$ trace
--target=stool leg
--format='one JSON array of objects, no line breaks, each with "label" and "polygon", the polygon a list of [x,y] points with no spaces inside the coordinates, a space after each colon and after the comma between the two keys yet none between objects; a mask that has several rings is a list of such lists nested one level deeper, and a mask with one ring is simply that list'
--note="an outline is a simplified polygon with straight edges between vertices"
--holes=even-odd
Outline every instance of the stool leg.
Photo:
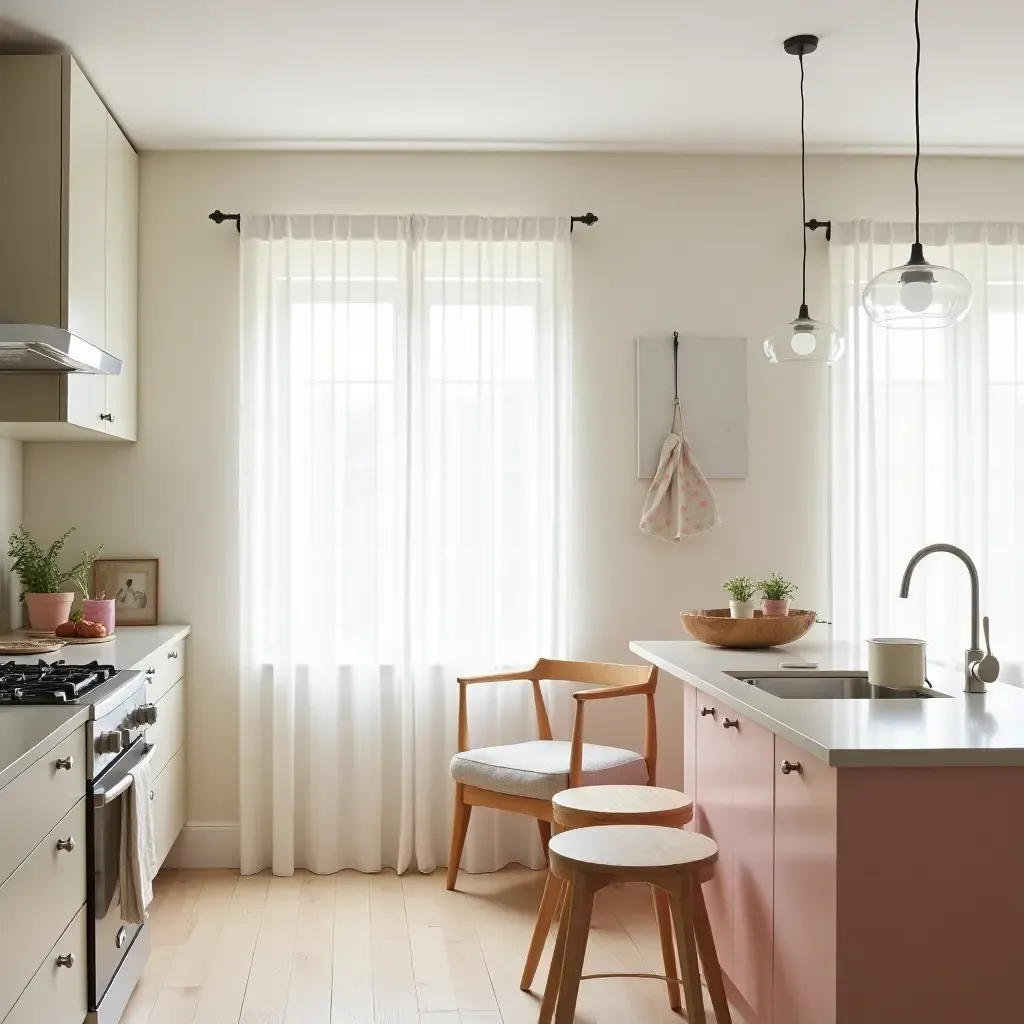
[{"label": "stool leg", "polygon": [[533,933],[526,959],[520,985],[521,990],[526,991],[530,989],[552,924],[560,904],[563,890],[563,883],[548,871]]},{"label": "stool leg", "polygon": [[689,1024],[706,1024],[706,1020],[696,952],[694,930],[694,903],[690,875],[672,880],[670,894],[680,965],[680,972],[686,1003],[686,1014]]},{"label": "stool leg", "polygon": [[566,939],[562,960],[554,1024],[573,1024],[590,927],[594,897],[597,888],[587,876],[577,874],[574,878],[568,902],[568,911],[564,918],[568,923]]},{"label": "stool leg", "polygon": [[560,886],[560,894],[558,900],[559,909],[558,913],[559,925],[538,1019],[538,1024],[551,1024],[558,994],[569,924],[568,904],[571,897],[572,883],[563,881]]},{"label": "stool leg", "polygon": [[694,926],[700,958],[704,967],[704,973],[716,1017],[717,1024],[732,1024],[731,1013],[725,991],[719,962],[701,885],[698,879],[692,881],[694,910]]},{"label": "stool leg", "polygon": [[[671,978],[678,977],[672,927],[672,920],[668,894],[665,890],[653,885],[651,887],[661,944],[665,975]],[[678,1012],[681,1008],[680,992],[678,984],[674,982],[667,982],[670,1009]]]}]

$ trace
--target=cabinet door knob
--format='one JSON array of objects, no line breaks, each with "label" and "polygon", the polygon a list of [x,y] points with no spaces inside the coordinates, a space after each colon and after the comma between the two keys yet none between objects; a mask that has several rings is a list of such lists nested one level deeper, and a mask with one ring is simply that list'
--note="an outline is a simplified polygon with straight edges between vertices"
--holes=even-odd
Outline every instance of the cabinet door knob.
[{"label": "cabinet door knob", "polygon": [[114,418],[113,414],[107,413],[101,413],[99,417],[102,420],[112,423]]},{"label": "cabinet door knob", "polygon": [[115,936],[115,947],[120,950],[124,945],[127,939],[127,932],[125,927],[121,926],[118,930]]},{"label": "cabinet door knob", "polygon": [[738,728],[739,723],[737,719],[729,719],[727,718],[723,720],[723,727],[727,729],[730,728]]},{"label": "cabinet door knob", "polygon": [[149,798],[152,802],[155,798],[155,794],[154,790],[151,789],[149,792]]},{"label": "cabinet door knob", "polygon": [[75,850],[76,842],[73,836],[70,836],[66,839],[59,839],[56,843],[56,849],[59,851],[63,850],[69,852]]},{"label": "cabinet door knob", "polygon": [[714,716],[715,714],[715,707],[701,706],[700,713],[701,717],[709,715]]},{"label": "cabinet door knob", "polygon": [[65,955],[59,955],[56,959],[57,966],[68,968],[74,967],[75,959],[73,952]]},{"label": "cabinet door knob", "polygon": [[65,758],[58,758],[55,763],[56,769],[71,770],[74,764],[74,757],[70,755]]},{"label": "cabinet door knob", "polygon": [[783,760],[781,764],[781,770],[782,774],[787,775],[791,773],[802,773],[802,765],[800,761],[792,762],[788,760]]},{"label": "cabinet door knob", "polygon": [[171,651],[167,653],[167,659],[178,659],[178,651]]}]

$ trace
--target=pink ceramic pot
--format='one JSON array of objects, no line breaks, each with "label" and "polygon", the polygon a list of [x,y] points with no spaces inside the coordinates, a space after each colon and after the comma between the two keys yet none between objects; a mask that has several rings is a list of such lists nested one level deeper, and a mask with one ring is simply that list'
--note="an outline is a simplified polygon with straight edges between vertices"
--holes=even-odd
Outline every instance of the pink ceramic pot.
[{"label": "pink ceramic pot", "polygon": [[57,626],[69,621],[74,595],[73,591],[64,593],[26,593],[24,599],[28,611],[30,628],[37,631],[53,632]]},{"label": "pink ceramic pot", "polygon": [[781,617],[788,617],[790,601],[788,599],[782,600],[776,600],[762,599],[761,604],[761,611],[764,616]]},{"label": "pink ceramic pot", "polygon": [[114,634],[115,620],[115,603],[113,599],[82,599],[82,615],[84,619],[103,624],[106,628],[108,636]]}]

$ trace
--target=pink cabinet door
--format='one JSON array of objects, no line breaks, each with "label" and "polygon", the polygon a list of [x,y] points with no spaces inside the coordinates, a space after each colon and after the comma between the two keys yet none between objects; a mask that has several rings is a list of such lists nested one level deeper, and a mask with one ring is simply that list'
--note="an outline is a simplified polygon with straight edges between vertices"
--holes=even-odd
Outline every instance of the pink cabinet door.
[{"label": "pink cabinet door", "polygon": [[733,815],[735,730],[723,728],[724,718],[735,719],[735,715],[703,694],[698,693],[696,699],[696,759],[697,799],[695,826],[698,831],[714,839],[719,847],[719,857],[714,878],[704,885],[704,893],[721,968],[727,974],[731,974],[733,954]]},{"label": "pink cabinet door", "polygon": [[836,828],[837,817],[836,770],[777,736],[775,740],[774,959],[773,1024],[834,1024],[836,1017],[836,889],[837,867]]},{"label": "pink cabinet door", "polygon": [[[733,849],[733,949],[730,979],[747,1005],[744,1009],[750,1024],[771,1024],[773,1017],[773,955],[775,735],[738,715],[729,715],[738,721],[738,727],[729,730],[734,748],[732,826],[730,837]],[[790,1024],[786,1018],[776,1018],[776,1024]]]}]

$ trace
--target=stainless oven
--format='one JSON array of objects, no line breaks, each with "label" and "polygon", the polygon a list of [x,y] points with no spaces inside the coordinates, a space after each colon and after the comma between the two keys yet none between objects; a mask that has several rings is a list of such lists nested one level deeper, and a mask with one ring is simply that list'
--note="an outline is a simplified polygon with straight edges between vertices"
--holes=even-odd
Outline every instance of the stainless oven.
[{"label": "stainless oven", "polygon": [[89,749],[90,759],[87,799],[87,912],[89,916],[89,1024],[117,1024],[147,961],[150,945],[147,926],[125,922],[121,914],[120,853],[124,805],[135,785],[130,771],[152,759],[156,746],[148,740],[147,727],[155,722],[155,706],[145,703],[144,689],[135,688],[126,696],[123,690],[101,710],[106,712],[92,723]]}]

